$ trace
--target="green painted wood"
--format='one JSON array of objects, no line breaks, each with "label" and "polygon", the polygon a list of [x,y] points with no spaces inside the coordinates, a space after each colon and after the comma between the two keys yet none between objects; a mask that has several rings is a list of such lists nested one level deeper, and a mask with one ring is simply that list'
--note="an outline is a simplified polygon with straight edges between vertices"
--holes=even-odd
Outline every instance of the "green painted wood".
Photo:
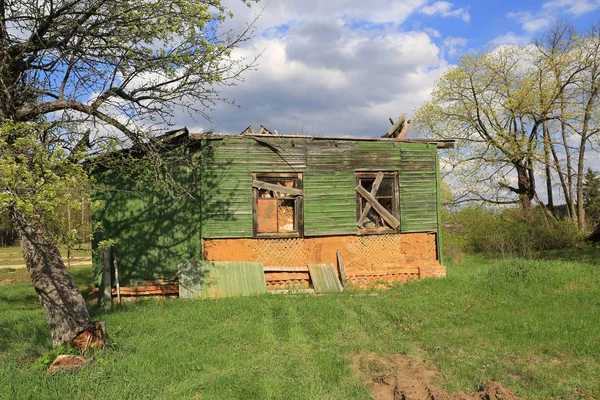
[{"label": "green painted wood", "polygon": [[339,280],[337,271],[332,264],[309,264],[308,266],[311,279],[316,293],[325,293],[340,292],[344,290]]},{"label": "green painted wood", "polygon": [[438,228],[437,169],[437,148],[432,145],[428,147],[424,144],[414,144],[402,143],[401,148],[401,160],[399,168],[401,232],[411,232],[434,231]]},{"label": "green painted wood", "polygon": [[249,138],[233,137],[220,140],[213,140],[205,141],[205,146],[212,148],[212,159],[206,161],[203,171],[203,181],[213,186],[204,192],[202,220],[204,238],[248,238],[253,236],[252,193],[252,172],[303,172],[307,167],[306,141],[302,141],[290,139],[260,139],[263,143]]},{"label": "green painted wood", "polygon": [[263,266],[261,263],[243,262],[221,262],[199,261],[186,261],[179,265],[180,297],[185,298],[217,298],[255,295],[267,292]]},{"label": "green painted wood", "polygon": [[[159,279],[175,279],[177,275],[177,264],[183,260],[202,257],[201,239],[200,206],[197,200],[190,198],[182,198],[175,201],[165,189],[155,184],[152,171],[137,170],[133,167],[126,170],[109,169],[97,170],[93,174],[96,181],[92,195],[93,201],[101,203],[103,207],[94,208],[92,218],[94,223],[101,223],[101,228],[94,233],[93,246],[96,250],[100,241],[110,239],[115,241],[114,251],[118,254],[120,284],[124,286],[139,284],[144,280]],[[101,261],[99,257],[94,257],[93,266],[95,282],[100,284]],[[187,182],[189,175],[179,174],[183,184]]]},{"label": "green painted wood", "polygon": [[439,154],[436,153],[436,175],[437,207],[437,229],[436,238],[437,254],[438,262],[443,265],[442,246],[442,237],[441,214],[441,193],[440,186],[441,180],[440,176],[439,159]]},{"label": "green painted wood", "polygon": [[[134,284],[145,279],[177,277],[177,265],[184,259],[202,259],[202,238],[252,238],[252,172],[302,172],[304,180],[304,236],[318,236],[356,234],[356,171],[398,171],[400,200],[400,228],[402,232],[436,231],[439,223],[436,160],[436,147],[413,143],[337,141],[334,140],[272,139],[267,141],[278,148],[278,152],[249,138],[229,138],[220,140],[203,140],[191,151],[193,164],[181,166],[180,178],[184,184],[191,183],[195,196],[174,201],[165,190],[155,187],[154,177],[144,178],[127,171],[104,170],[96,174],[98,182],[93,198],[105,203],[105,208],[95,212],[93,219],[103,224],[103,232],[97,232],[94,240],[95,246],[101,239],[116,239],[123,284]],[[94,259],[94,272],[101,270],[100,263]],[[106,188],[98,190],[104,183]]]}]

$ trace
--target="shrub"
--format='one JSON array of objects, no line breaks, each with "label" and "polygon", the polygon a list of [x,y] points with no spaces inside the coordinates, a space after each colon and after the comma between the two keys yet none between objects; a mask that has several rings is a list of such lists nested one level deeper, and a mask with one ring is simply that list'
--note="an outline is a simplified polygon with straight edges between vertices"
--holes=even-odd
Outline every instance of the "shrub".
[{"label": "shrub", "polygon": [[462,252],[475,252],[486,253],[497,257],[508,258],[518,255],[527,258],[532,258],[538,251],[574,247],[583,242],[583,236],[577,225],[570,221],[553,219],[543,214],[542,210],[536,209],[527,212],[516,208],[509,208],[501,210],[492,210],[481,208],[465,208],[453,213],[446,214],[443,224],[444,246],[444,254],[454,261],[459,260]]}]

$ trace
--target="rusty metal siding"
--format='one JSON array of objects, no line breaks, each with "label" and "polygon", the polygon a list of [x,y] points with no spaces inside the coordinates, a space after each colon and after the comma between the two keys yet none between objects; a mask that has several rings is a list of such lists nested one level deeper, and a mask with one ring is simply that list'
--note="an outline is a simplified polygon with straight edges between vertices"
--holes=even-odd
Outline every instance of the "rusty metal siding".
[{"label": "rusty metal siding", "polygon": [[252,186],[252,172],[301,172],[306,169],[306,145],[304,141],[291,139],[255,140],[248,138],[227,138],[220,140],[206,140],[204,146],[209,146],[212,150],[203,154],[210,154],[209,159],[205,160],[203,170],[203,189],[201,196],[203,205],[202,220],[203,238],[235,238],[252,237],[253,233],[252,224],[253,191]]},{"label": "rusty metal siding", "polygon": [[417,144],[401,144],[401,160],[399,172],[400,200],[401,232],[433,231],[437,229],[437,190],[436,159],[437,149],[435,145]]}]

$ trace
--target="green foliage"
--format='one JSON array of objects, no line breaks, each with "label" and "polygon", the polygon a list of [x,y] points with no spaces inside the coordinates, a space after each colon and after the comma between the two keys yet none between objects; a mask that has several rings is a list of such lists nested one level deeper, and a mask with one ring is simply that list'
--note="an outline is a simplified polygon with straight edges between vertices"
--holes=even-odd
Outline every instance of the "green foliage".
[{"label": "green foliage", "polygon": [[463,252],[472,253],[476,252],[489,254],[496,257],[507,258],[517,255],[530,258],[540,251],[573,247],[582,243],[583,236],[577,225],[567,220],[556,220],[545,216],[541,210],[537,209],[528,212],[520,209],[512,208],[500,210],[493,210],[482,208],[465,208],[454,212],[443,215],[444,252],[450,259],[459,260]]},{"label": "green foliage", "polygon": [[55,360],[57,356],[62,355],[79,355],[80,353],[78,349],[70,345],[65,344],[51,350],[45,353],[41,356],[36,359],[30,367],[32,370],[41,371],[46,371],[50,364]]},{"label": "green foliage", "polygon": [[33,221],[47,223],[59,223],[61,218],[60,207],[66,204],[72,204],[75,209],[80,202],[68,193],[77,191],[87,180],[86,174],[81,164],[73,163],[66,151],[59,149],[53,149],[46,145],[40,145],[40,139],[49,127],[43,124],[6,122],[0,126],[0,210],[14,209],[24,213]]},{"label": "green foliage", "polygon": [[584,180],[584,205],[587,221],[587,226],[589,230],[593,230],[600,225],[600,177],[598,173],[589,168],[588,167]]}]

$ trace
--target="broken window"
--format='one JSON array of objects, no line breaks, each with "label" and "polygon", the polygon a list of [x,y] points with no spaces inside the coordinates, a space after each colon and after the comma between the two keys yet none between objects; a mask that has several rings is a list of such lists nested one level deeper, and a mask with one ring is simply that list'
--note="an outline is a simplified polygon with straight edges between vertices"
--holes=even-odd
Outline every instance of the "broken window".
[{"label": "broken window", "polygon": [[400,225],[399,214],[398,178],[396,172],[383,172],[363,172],[357,173],[357,224],[360,233],[377,233],[398,232]]},{"label": "broken window", "polygon": [[254,237],[300,237],[303,233],[303,220],[302,201],[303,197],[302,182],[302,173],[254,173],[253,177],[254,219]]}]

